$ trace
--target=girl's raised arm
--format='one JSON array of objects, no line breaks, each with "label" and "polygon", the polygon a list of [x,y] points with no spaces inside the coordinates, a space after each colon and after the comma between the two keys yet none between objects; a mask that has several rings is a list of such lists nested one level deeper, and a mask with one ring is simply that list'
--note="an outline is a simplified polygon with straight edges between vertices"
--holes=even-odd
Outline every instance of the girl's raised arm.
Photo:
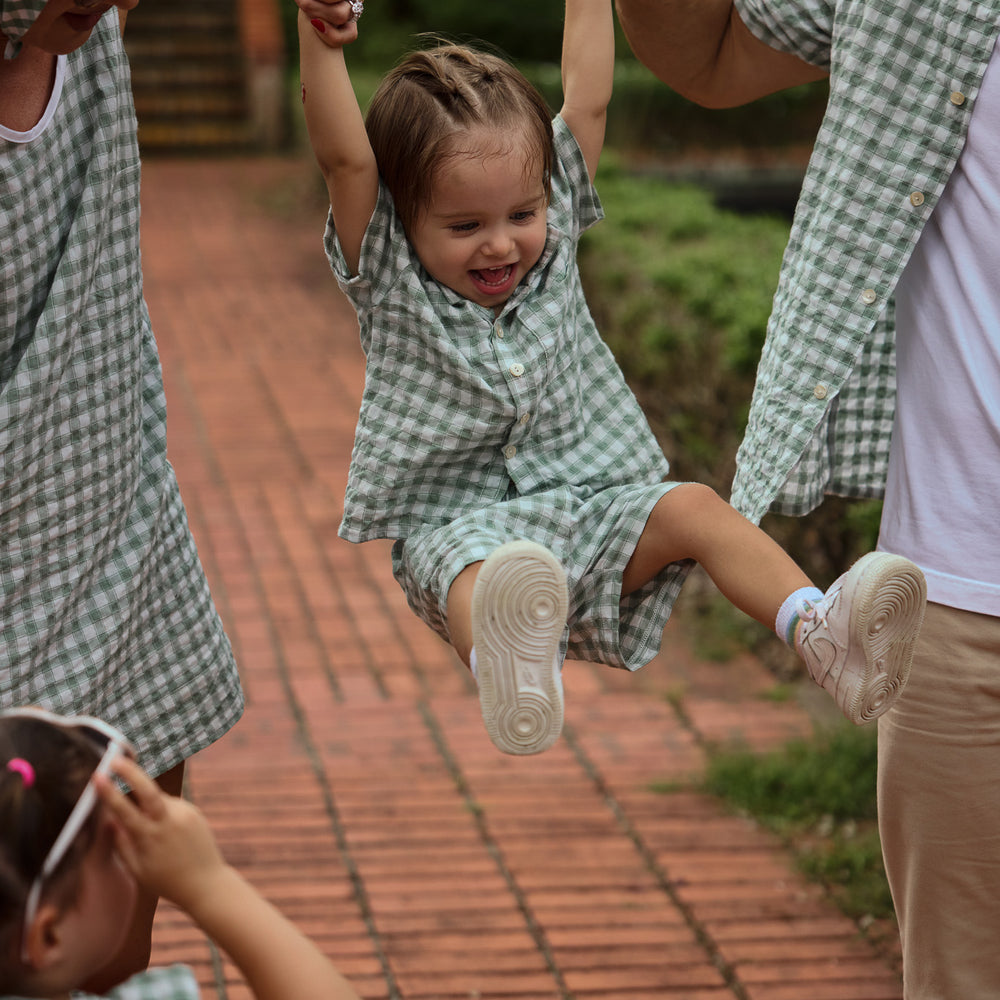
[{"label": "girl's raised arm", "polygon": [[324,18],[312,18],[300,9],[298,17],[302,95],[305,119],[313,151],[326,182],[336,231],[347,263],[353,273],[357,273],[362,239],[375,207],[378,188],[378,170],[344,58],[343,46],[357,38],[357,22],[350,18],[350,3],[341,1],[322,4]]},{"label": "girl's raised arm", "polygon": [[562,60],[562,78],[564,101],[560,114],[569,127],[582,150],[591,180],[595,175],[605,136],[606,110],[612,94],[614,63],[614,29],[612,0],[566,0]]},{"label": "girl's raised arm", "polygon": [[203,813],[189,801],[167,795],[132,761],[119,757],[113,770],[132,787],[132,796],[126,797],[106,775],[98,780],[98,794],[116,821],[115,834],[118,854],[140,884],[148,890],[169,899],[186,912],[202,930],[224,950],[242,972],[256,1000],[360,1000],[356,992],[319,948],[250,885],[222,856]]}]

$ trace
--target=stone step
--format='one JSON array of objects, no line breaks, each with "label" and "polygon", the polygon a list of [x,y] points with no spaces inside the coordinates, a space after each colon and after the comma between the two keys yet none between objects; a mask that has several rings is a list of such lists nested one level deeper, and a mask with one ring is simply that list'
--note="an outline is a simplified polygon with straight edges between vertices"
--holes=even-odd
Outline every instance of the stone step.
[{"label": "stone step", "polygon": [[243,94],[226,89],[209,92],[192,93],[183,91],[170,93],[142,94],[135,94],[136,112],[140,119],[151,120],[185,116],[213,119],[223,118],[228,119],[245,117],[246,103]]},{"label": "stone step", "polygon": [[168,4],[143,3],[129,14],[124,42],[130,61],[140,143],[144,150],[245,149],[251,140],[245,63],[235,0],[173,0]]},{"label": "stone step", "polygon": [[144,150],[177,153],[216,151],[234,151],[248,148],[252,140],[250,124],[244,119],[230,121],[188,120],[170,121],[144,120],[140,117],[138,131],[140,147]]},{"label": "stone step", "polygon": [[228,59],[241,62],[242,51],[239,39],[194,33],[187,34],[179,32],[164,34],[150,32],[132,37],[127,35],[125,46],[133,67],[133,73],[141,72],[149,65],[161,62],[200,62],[208,60]]},{"label": "stone step", "polygon": [[174,63],[166,62],[148,63],[139,70],[135,67],[132,73],[133,91],[136,95],[143,94],[166,98],[172,93],[188,92],[196,95],[206,91],[229,89],[235,92],[242,92],[244,84],[243,62],[231,59],[215,60],[180,58]]}]

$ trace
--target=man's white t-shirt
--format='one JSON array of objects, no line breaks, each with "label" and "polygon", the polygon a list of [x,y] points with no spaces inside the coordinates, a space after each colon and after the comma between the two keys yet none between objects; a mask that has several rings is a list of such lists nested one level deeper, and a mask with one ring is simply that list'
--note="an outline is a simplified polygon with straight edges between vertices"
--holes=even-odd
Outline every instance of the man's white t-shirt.
[{"label": "man's white t-shirt", "polygon": [[898,395],[879,548],[908,557],[925,571],[930,602],[1000,617],[1000,59],[995,48],[971,119],[967,142],[956,169],[924,229],[896,289]]}]

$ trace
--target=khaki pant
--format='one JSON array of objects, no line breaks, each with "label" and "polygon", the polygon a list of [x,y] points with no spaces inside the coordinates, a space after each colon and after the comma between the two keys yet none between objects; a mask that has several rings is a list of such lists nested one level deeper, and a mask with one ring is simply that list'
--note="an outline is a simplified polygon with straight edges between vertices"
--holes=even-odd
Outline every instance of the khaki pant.
[{"label": "khaki pant", "polygon": [[905,1000],[996,1000],[1000,995],[1000,617],[981,615],[929,604],[909,682],[896,706],[879,721],[878,800],[882,846],[902,936]]}]

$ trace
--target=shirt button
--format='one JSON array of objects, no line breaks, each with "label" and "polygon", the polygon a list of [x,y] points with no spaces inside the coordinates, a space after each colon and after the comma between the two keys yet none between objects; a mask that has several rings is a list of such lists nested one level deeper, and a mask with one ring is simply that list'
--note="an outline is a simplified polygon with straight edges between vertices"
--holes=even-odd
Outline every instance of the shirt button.
[{"label": "shirt button", "polygon": [[868,288],[861,293],[861,300],[866,304],[871,305],[876,301],[877,295],[874,289]]},{"label": "shirt button", "polygon": [[515,378],[524,375],[525,369],[523,365],[519,363],[515,363],[509,366],[509,373]]},{"label": "shirt button", "polygon": [[919,207],[924,203],[925,199],[923,192],[919,191],[915,191],[910,194],[909,199],[911,203],[914,207]]},{"label": "shirt button", "polygon": [[822,400],[826,398],[828,393],[827,387],[822,384],[818,384],[814,387],[813,394],[817,400]]},{"label": "shirt button", "polygon": [[522,426],[528,424],[531,418],[530,412],[526,412],[520,417],[519,422]]},{"label": "shirt button", "polygon": [[504,332],[502,327],[499,322],[494,325],[494,332],[495,336],[499,339],[504,339]]},{"label": "shirt button", "polygon": [[962,92],[955,90],[950,95],[950,100],[953,105],[960,106],[965,103],[966,97]]},{"label": "shirt button", "polygon": [[513,459],[517,452],[516,446],[512,445],[508,445],[503,449],[503,453],[506,459]]}]

